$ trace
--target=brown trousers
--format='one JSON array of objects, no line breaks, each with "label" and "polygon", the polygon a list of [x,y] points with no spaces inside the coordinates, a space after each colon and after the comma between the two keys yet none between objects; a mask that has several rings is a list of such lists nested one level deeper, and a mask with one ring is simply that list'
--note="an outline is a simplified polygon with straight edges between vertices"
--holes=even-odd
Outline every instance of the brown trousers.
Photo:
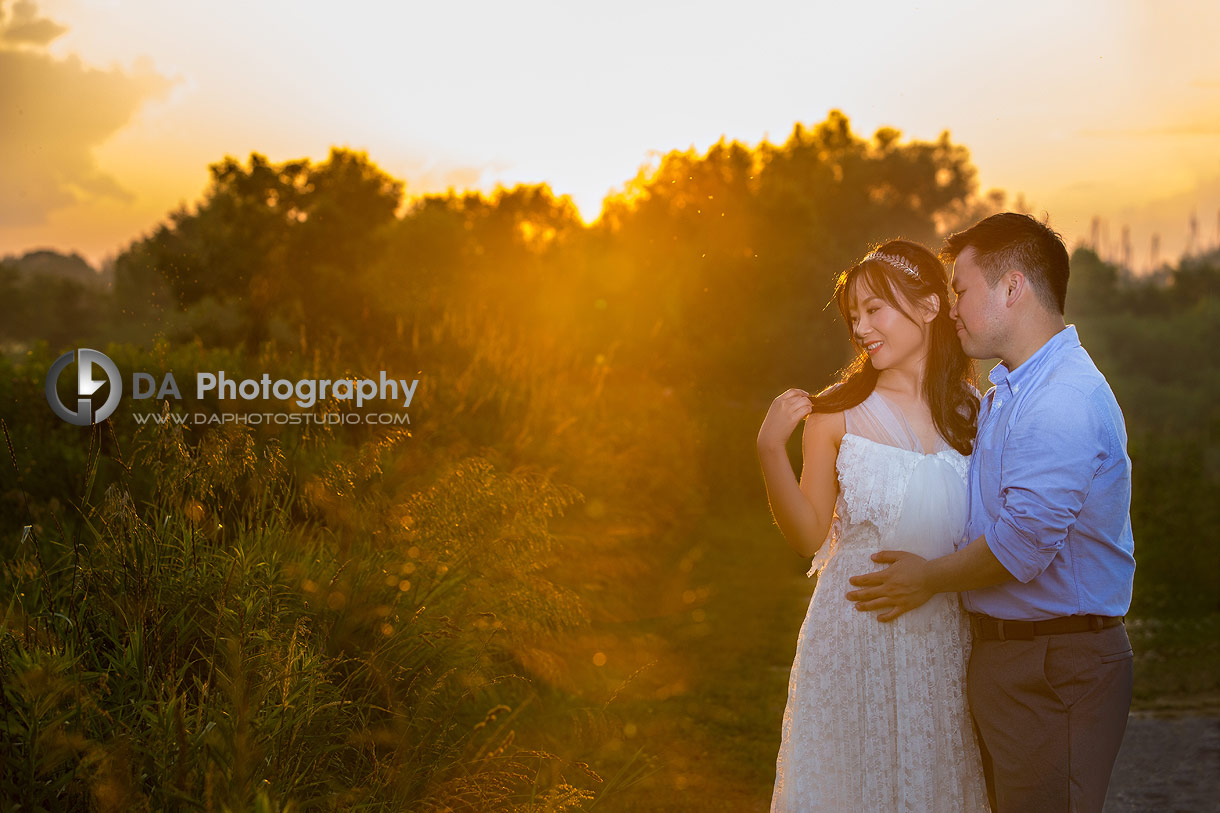
[{"label": "brown trousers", "polygon": [[1133,655],[1123,624],[1098,631],[1039,636],[1031,640],[974,640],[968,670],[968,698],[979,739],[992,809],[1000,813],[1101,811],[1112,769],[1125,729],[1133,688]]}]

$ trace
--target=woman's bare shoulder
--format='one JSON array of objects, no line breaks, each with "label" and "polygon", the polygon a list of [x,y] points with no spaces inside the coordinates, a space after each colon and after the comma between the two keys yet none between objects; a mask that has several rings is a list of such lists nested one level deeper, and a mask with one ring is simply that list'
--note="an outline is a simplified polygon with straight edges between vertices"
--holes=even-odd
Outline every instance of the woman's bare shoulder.
[{"label": "woman's bare shoulder", "polygon": [[806,419],[804,434],[806,442],[820,442],[830,441],[837,448],[846,430],[845,411],[836,412],[814,412],[809,414]]},{"label": "woman's bare shoulder", "polygon": [[[819,441],[825,442],[829,441],[837,449],[846,429],[845,410],[837,411],[819,411],[811,413],[806,419],[805,438],[815,443]],[[838,381],[827,386],[817,393],[816,398],[820,398],[840,388],[844,382]]]}]

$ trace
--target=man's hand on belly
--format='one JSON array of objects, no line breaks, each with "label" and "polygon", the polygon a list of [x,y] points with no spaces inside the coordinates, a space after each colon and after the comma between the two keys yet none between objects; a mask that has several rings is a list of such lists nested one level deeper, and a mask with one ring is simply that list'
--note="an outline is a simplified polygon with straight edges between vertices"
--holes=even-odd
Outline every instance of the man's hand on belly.
[{"label": "man's hand on belly", "polygon": [[879,563],[889,563],[888,567],[873,573],[855,575],[848,580],[861,589],[846,592],[846,598],[855,602],[855,608],[862,611],[885,610],[877,616],[879,621],[887,622],[924,604],[937,592],[929,586],[927,560],[911,552],[883,550],[872,555],[872,559]]}]

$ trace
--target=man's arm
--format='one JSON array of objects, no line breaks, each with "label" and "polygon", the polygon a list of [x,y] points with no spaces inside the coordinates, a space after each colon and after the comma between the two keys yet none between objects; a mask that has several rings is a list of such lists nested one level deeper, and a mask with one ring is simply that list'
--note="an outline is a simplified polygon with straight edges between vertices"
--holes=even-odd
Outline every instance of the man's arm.
[{"label": "man's arm", "polygon": [[851,577],[851,584],[868,588],[847,593],[849,599],[868,602],[856,605],[858,609],[891,608],[878,619],[888,621],[922,604],[937,592],[969,590],[1000,584],[1012,578],[1026,584],[1043,572],[1062,548],[1086,498],[1096,470],[1107,453],[1110,438],[1092,403],[1077,390],[1061,384],[1046,384],[1026,406],[1019,425],[1013,427],[1003,449],[1004,471],[998,514],[966,548],[931,562],[909,553],[883,551],[873,556],[874,561],[894,564],[881,572]]},{"label": "man's arm", "polygon": [[870,558],[879,563],[890,563],[889,567],[878,572],[850,577],[850,582],[860,588],[847,593],[845,597],[856,602],[856,610],[887,610],[877,618],[881,621],[888,621],[923,604],[935,594],[942,592],[958,592],[996,585],[1014,579],[1012,575],[992,553],[984,537],[980,536],[968,545],[952,554],[929,561],[913,553],[897,551],[880,551]]},{"label": "man's arm", "polygon": [[928,583],[933,592],[959,592],[997,585],[1015,578],[993,554],[984,536],[980,536],[965,547],[951,554],[926,562]]}]

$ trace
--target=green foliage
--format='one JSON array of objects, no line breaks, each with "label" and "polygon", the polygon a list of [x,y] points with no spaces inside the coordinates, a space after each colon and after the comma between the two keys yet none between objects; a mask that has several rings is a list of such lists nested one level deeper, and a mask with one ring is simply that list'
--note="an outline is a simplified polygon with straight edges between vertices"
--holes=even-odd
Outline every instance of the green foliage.
[{"label": "green foliage", "polygon": [[[269,804],[348,807],[511,809],[531,798],[533,808],[557,810],[612,795],[648,773],[640,753],[614,763],[602,782],[587,756],[618,729],[605,702],[588,705],[570,678],[564,634],[585,627],[589,612],[574,588],[590,552],[576,552],[591,524],[630,516],[635,526],[626,537],[621,528],[600,575],[615,578],[615,567],[642,568],[651,526],[694,515],[696,495],[672,476],[691,431],[683,428],[650,449],[643,438],[660,435],[666,416],[652,414],[649,381],[615,390],[613,415],[600,402],[609,368],[581,363],[562,347],[489,343],[477,324],[449,318],[418,347],[429,371],[421,397],[431,402],[408,433],[306,426],[258,432],[151,424],[141,430],[124,408],[103,426],[79,430],[53,418],[41,397],[42,377],[55,354],[38,345],[0,381],[0,398],[14,426],[14,456],[24,478],[3,504],[9,528],[28,523],[42,544],[31,568],[79,554],[94,565],[56,603],[80,602],[72,627],[90,636],[82,648],[112,656],[102,663],[77,662],[63,679],[80,684],[95,671],[123,693],[90,695],[95,716],[71,718],[63,728],[85,738],[61,793],[119,798],[116,807],[171,797],[240,808],[264,796]],[[233,376],[331,377],[350,370],[336,350],[299,354],[265,345],[258,354],[158,340],[148,352],[124,344],[104,347],[123,374],[223,369]],[[595,496],[587,518],[559,516],[580,495],[548,474],[559,465]],[[97,532],[74,527],[62,503],[90,490],[107,501],[77,503]],[[636,414],[611,431],[582,434],[555,435],[580,411],[606,428]],[[155,729],[115,715],[108,704],[116,698],[159,719]],[[184,400],[170,411],[213,411],[182,381]],[[637,480],[667,485],[634,505],[628,500]],[[555,737],[550,728],[567,715],[579,723],[580,737]],[[39,773],[24,798],[50,799],[51,781]],[[13,581],[0,594],[31,600],[24,582]],[[12,561],[30,562],[30,550],[4,549]],[[359,368],[394,366],[374,353]],[[560,537],[547,528],[562,519],[569,532]],[[104,714],[123,723],[111,737]],[[428,392],[431,375],[450,384]]]},{"label": "green foliage", "polygon": [[1220,486],[1220,368],[1210,359],[1209,348],[1220,346],[1220,258],[1215,255],[1184,260],[1178,268],[1146,278],[1127,276],[1085,248],[1074,252],[1068,314],[1100,369],[1108,376],[1126,418],[1133,469],[1132,523],[1136,544],[1137,572],[1133,613],[1146,616],[1188,616],[1220,611],[1220,508],[1213,497]]},{"label": "green foliage", "polygon": [[272,166],[262,155],[252,154],[248,169],[231,157],[211,167],[212,181],[204,201],[192,212],[182,207],[150,236],[135,243],[115,261],[116,291],[120,305],[130,312],[163,314],[194,305],[205,298],[242,305],[249,347],[257,347],[276,323],[301,322],[314,326],[320,335],[350,335],[350,329],[363,318],[365,307],[351,281],[380,251],[380,232],[392,222],[401,198],[402,183],[386,176],[361,153],[334,148],[326,162],[313,167],[307,159]]},{"label": "green foliage", "polygon": [[91,336],[104,325],[105,308],[97,308],[97,302],[109,300],[103,293],[100,282],[74,276],[22,270],[20,262],[0,259],[0,302],[4,302],[5,316],[0,322],[0,343],[9,344],[41,339],[57,344],[82,336]]},{"label": "green foliage", "polygon": [[27,809],[169,807],[235,810],[269,804],[294,809],[532,809],[563,810],[595,798],[597,792],[562,781],[536,786],[538,760],[564,763],[557,754],[516,746],[507,723],[534,693],[513,652],[537,630],[584,624],[587,616],[577,595],[549,581],[542,572],[558,545],[546,524],[577,495],[528,470],[503,475],[484,459],[461,461],[431,489],[380,513],[375,499],[358,500],[353,526],[300,521],[301,495],[276,444],[258,451],[248,430],[229,426],[188,443],[181,427],[164,424],[141,431],[130,463],[150,470],[159,487],[143,501],[118,481],[99,500],[82,505],[78,522],[56,516],[54,529],[27,528],[3,569],[0,679],[3,683],[5,768],[0,776],[0,795]]}]

